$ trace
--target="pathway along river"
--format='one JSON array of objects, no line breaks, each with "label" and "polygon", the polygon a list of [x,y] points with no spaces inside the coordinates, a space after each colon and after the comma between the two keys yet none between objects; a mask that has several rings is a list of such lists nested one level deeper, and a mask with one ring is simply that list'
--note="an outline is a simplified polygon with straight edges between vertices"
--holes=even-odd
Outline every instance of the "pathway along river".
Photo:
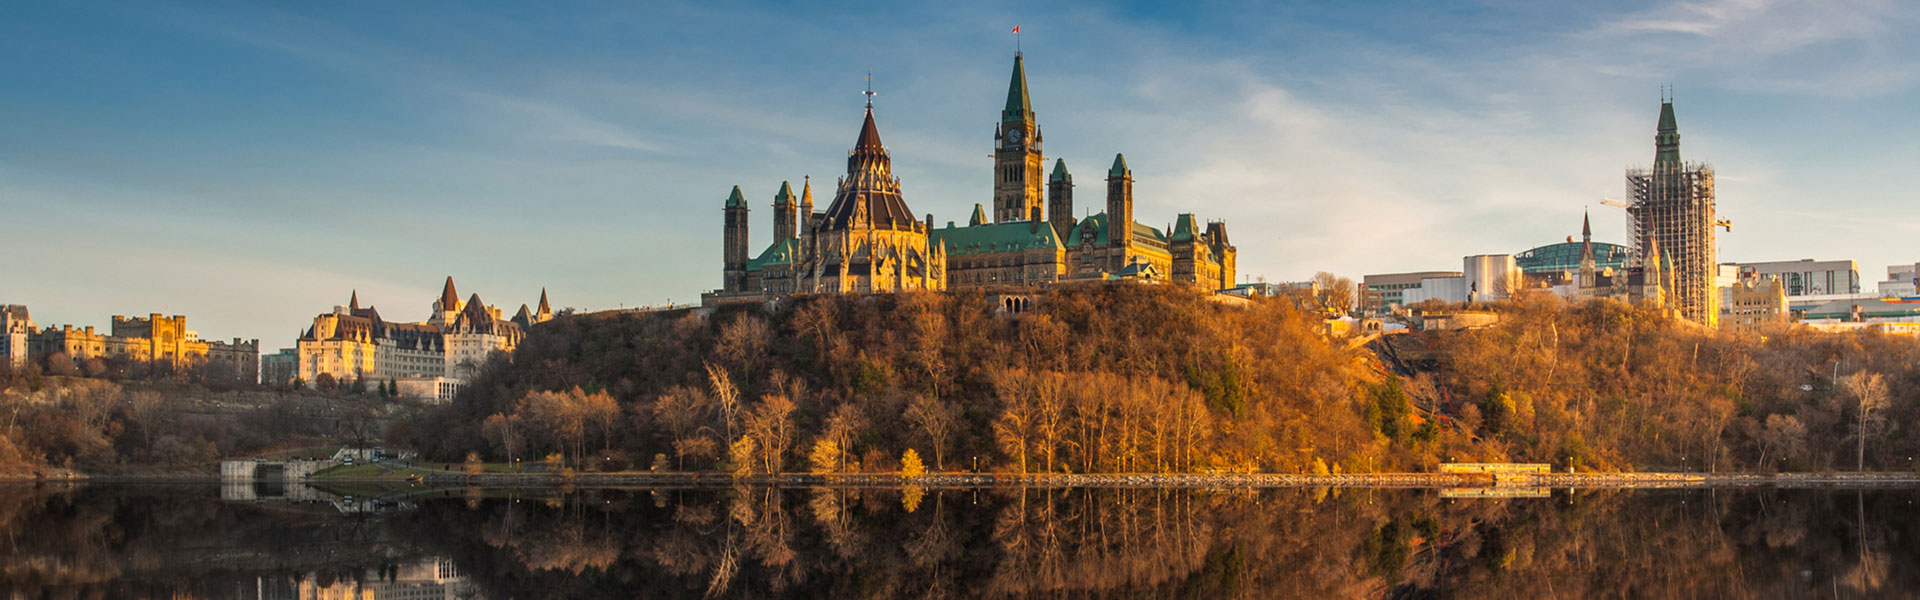
[{"label": "pathway along river", "polygon": [[1397,488],[1168,489],[920,488],[306,488],[194,485],[104,485],[65,487],[0,485],[0,595],[11,597],[110,597],[300,598],[313,597],[575,598],[1270,597],[1350,598],[1405,597],[1910,597],[1920,593],[1920,488],[1759,488],[1496,490],[1511,497],[1473,497],[1489,491]]}]

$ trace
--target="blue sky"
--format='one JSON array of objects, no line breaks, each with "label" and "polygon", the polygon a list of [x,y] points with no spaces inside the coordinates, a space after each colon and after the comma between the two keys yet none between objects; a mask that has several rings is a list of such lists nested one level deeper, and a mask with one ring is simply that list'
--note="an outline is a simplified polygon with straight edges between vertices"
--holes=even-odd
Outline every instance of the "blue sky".
[{"label": "blue sky", "polygon": [[556,305],[592,309],[692,301],[719,282],[721,200],[737,184],[751,200],[756,248],[770,241],[772,196],[782,180],[834,179],[858,130],[865,70],[873,69],[877,118],[914,211],[957,222],[990,196],[991,140],[1019,24],[1046,149],[1093,187],[1116,151],[1135,169],[1139,220],[1160,225],[1182,211],[1229,222],[1242,274],[1272,280],[1458,267],[1461,255],[1520,251],[1577,233],[1581,209],[1591,207],[1599,240],[1623,239],[1622,215],[1597,199],[1623,196],[1623,168],[1650,163],[1660,85],[1675,85],[1685,158],[1710,161],[1719,173],[1720,214],[1736,223],[1721,239],[1721,260],[1856,259],[1870,288],[1892,263],[1920,261],[1920,168],[1920,5],[1891,1],[1710,0],[1689,3],[1496,1],[1475,3],[903,3],[879,13],[870,3],[828,6],[746,3],[0,3],[0,191],[0,302],[29,304],[38,322],[105,326],[109,314],[184,313],[205,338],[256,337],[276,349],[354,289],[391,319],[422,320],[444,277],[510,313],[548,287]]}]

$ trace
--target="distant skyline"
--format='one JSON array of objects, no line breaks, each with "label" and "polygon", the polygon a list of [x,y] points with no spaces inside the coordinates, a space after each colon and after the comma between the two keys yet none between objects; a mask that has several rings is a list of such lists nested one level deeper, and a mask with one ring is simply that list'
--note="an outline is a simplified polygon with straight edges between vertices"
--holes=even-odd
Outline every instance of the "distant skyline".
[{"label": "distant skyline", "polygon": [[991,142],[1020,25],[1030,87],[1049,158],[1064,158],[1086,195],[1117,152],[1135,169],[1140,216],[1226,219],[1243,275],[1281,282],[1313,275],[1457,269],[1462,255],[1517,252],[1578,234],[1582,208],[1592,210],[1596,240],[1625,243],[1622,213],[1599,198],[1624,198],[1624,168],[1650,164],[1661,85],[1673,85],[1685,159],[1710,161],[1718,172],[1719,214],[1735,225],[1720,237],[1721,262],[1855,259],[1867,288],[1892,264],[1920,262],[1920,171],[1920,5],[1889,0],[1810,3],[1712,0],[1700,2],[1260,3],[912,3],[873,13],[869,4],[796,7],[770,3],[499,5],[350,2],[317,4],[9,3],[0,13],[0,240],[0,303],[28,304],[38,323],[107,326],[109,315],[184,314],[205,339],[260,338],[268,354],[353,291],[391,320],[424,320],[445,276],[509,314],[547,288],[557,310],[692,302],[719,285],[721,203],[735,184],[751,202],[755,251],[770,241],[770,203],[781,182],[814,176],[822,209],[858,130],[867,69],[872,68],[876,116],[910,207],[944,225],[991,201]]}]

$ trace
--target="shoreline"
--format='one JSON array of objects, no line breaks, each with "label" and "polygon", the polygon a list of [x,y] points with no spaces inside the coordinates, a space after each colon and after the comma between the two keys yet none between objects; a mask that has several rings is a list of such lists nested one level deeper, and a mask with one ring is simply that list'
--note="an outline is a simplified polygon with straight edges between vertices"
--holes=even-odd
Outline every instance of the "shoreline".
[{"label": "shoreline", "polygon": [[[792,473],[741,477],[709,472],[683,473],[579,473],[570,478],[548,473],[432,474],[411,483],[486,487],[707,486],[753,485],[764,486],[897,487],[909,485],[941,487],[1165,488],[1169,489],[1341,487],[1372,488],[1602,488],[1797,487],[1920,487],[1920,473],[1544,473],[1501,475],[1452,473],[1377,473],[1329,475],[1296,474],[1071,474],[939,473],[908,479],[894,473],[837,474]],[[0,476],[0,484],[120,484],[124,483],[195,484],[252,483],[251,479],[225,479],[210,473],[177,472],[173,473],[142,473],[66,474],[60,477]],[[409,483],[406,479],[387,477],[321,477],[302,480],[307,483]]]}]

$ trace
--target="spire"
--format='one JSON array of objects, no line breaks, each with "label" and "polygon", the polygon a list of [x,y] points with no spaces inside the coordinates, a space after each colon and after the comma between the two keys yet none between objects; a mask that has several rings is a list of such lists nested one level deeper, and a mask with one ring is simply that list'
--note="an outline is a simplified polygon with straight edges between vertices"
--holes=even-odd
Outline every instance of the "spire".
[{"label": "spire", "polygon": [[976,203],[975,207],[969,222],[969,226],[978,226],[986,224],[988,221],[982,204]]},{"label": "spire", "polygon": [[1072,179],[1064,163],[1064,159],[1056,159],[1056,163],[1049,179],[1050,182],[1064,182],[1071,183]]},{"label": "spire", "polygon": [[784,180],[780,189],[776,194],[775,201],[775,206],[789,206],[794,205],[795,197],[790,187],[790,182]]},{"label": "spire", "polygon": [[1017,52],[1011,77],[1006,105],[1003,111],[1003,122],[1026,121],[1032,121],[1032,112],[1030,98],[1021,54]]},{"label": "spire", "polygon": [[1666,99],[1663,103],[1657,126],[1656,141],[1656,152],[1655,167],[1678,167],[1681,162],[1679,150],[1680,138],[1677,128],[1677,121],[1671,99]]},{"label": "spire", "polygon": [[446,279],[440,301],[442,311],[453,311],[459,309],[459,301],[454,283],[452,277],[448,276]]},{"label": "spire", "polygon": [[1583,210],[1582,244],[1581,267],[1583,274],[1595,268],[1596,259],[1591,237],[1590,216]]},{"label": "spire", "polygon": [[360,308],[357,299],[357,289],[352,292],[350,300],[349,309],[356,311]]},{"label": "spire", "polygon": [[1131,173],[1124,159],[1124,154],[1116,154],[1115,160],[1109,172],[1109,177],[1130,177]]},{"label": "spire", "polygon": [[543,287],[538,305],[538,314],[550,314],[551,312],[546,289]]},{"label": "spire", "polygon": [[746,207],[746,202],[741,191],[739,186],[734,186],[730,195],[727,199],[725,205],[727,208]]},{"label": "spire", "polygon": [[811,207],[813,203],[810,181],[810,175],[804,176],[803,185],[803,190],[801,196],[803,206]]},{"label": "spire", "polygon": [[864,150],[879,151],[884,149],[877,131],[872,109],[869,98],[869,105],[866,110],[865,119],[860,133],[855,145],[855,154]]}]

